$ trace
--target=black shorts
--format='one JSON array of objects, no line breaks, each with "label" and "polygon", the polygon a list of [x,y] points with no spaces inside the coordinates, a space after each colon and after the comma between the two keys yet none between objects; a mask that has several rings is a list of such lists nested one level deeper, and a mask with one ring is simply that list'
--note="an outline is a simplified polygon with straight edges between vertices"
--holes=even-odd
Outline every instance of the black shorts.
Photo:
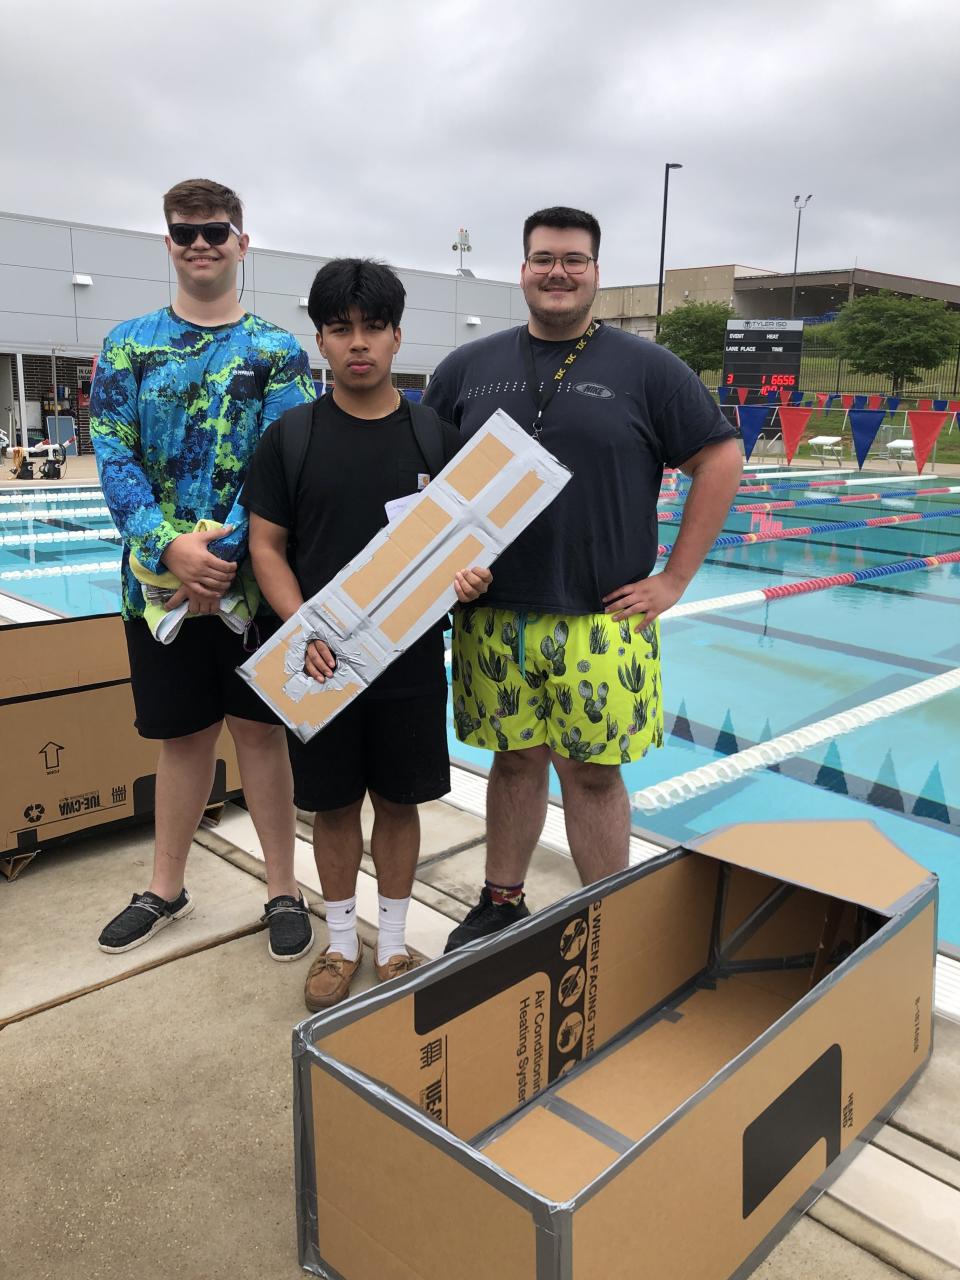
[{"label": "black shorts", "polygon": [[396,804],[417,804],[440,798],[450,790],[450,772],[446,730],[446,686],[411,697],[374,699],[361,695],[306,744],[288,732],[288,743],[294,779],[296,807],[313,812],[329,811],[356,803],[369,790]]},{"label": "black shorts", "polygon": [[[268,724],[280,723],[273,712],[235,670],[252,655],[244,649],[244,639],[215,616],[186,618],[175,640],[166,646],[153,637],[145,620],[131,620],[124,623],[131,673],[131,681],[136,713],[135,727],[143,738],[165,740],[198,732],[221,721],[227,715]],[[275,615],[255,619],[261,644],[281,625]]]}]

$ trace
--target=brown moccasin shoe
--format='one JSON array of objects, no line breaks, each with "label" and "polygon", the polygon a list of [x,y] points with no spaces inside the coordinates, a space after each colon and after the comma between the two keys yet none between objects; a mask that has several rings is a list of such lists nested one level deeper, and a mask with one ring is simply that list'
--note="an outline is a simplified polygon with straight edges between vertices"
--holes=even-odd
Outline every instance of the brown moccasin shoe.
[{"label": "brown moccasin shoe", "polygon": [[334,1005],[347,997],[353,979],[361,965],[363,953],[362,945],[357,958],[351,962],[338,952],[331,952],[328,946],[312,963],[305,982],[304,995],[306,1006],[311,1012],[316,1012]]},{"label": "brown moccasin shoe", "polygon": [[407,973],[420,966],[421,960],[410,955],[403,953],[392,956],[382,965],[376,959],[376,952],[374,952],[374,961],[377,977],[380,982],[385,982]]}]

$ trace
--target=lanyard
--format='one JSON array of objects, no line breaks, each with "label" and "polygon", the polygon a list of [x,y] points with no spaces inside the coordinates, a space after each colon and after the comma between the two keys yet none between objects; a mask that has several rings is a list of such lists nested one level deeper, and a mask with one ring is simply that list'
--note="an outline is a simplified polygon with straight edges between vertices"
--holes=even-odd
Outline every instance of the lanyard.
[{"label": "lanyard", "polygon": [[590,325],[582,336],[575,342],[566,355],[554,375],[551,383],[541,390],[536,369],[529,329],[525,327],[521,335],[521,340],[527,375],[527,387],[537,408],[537,415],[533,423],[532,434],[535,441],[539,441],[543,426],[543,415],[557,391],[561,382],[579,354],[583,351],[602,323],[598,320],[591,320]]}]

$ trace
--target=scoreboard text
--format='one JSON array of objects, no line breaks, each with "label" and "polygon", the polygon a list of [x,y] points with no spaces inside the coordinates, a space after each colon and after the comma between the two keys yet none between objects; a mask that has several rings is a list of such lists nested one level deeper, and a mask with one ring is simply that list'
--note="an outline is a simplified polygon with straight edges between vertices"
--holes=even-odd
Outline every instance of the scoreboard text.
[{"label": "scoreboard text", "polygon": [[723,371],[723,385],[731,389],[743,387],[748,389],[747,403],[779,403],[779,392],[801,390],[799,385],[803,335],[803,320],[733,320],[727,321]]}]

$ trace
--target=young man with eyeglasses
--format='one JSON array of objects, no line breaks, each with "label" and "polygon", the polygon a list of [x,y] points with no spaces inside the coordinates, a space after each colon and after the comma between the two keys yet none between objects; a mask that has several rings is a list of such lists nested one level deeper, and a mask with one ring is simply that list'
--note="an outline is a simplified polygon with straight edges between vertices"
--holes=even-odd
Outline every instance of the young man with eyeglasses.
[{"label": "young man with eyeglasses", "polygon": [[[100,932],[99,947],[109,953],[123,952],[145,943],[159,930],[193,911],[194,902],[184,884],[186,858],[213,784],[217,738],[225,719],[235,744],[245,798],[265,855],[268,901],[265,908],[270,955],[281,962],[299,959],[313,944],[312,926],[292,870],[295,828],[291,775],[282,726],[235,670],[280,623],[269,611],[257,611],[245,634],[239,634],[218,618],[222,596],[242,588],[248,521],[238,499],[249,462],[266,427],[289,408],[316,396],[307,356],[291,334],[243,310],[237,296],[237,273],[248,249],[241,201],[233,190],[204,178],[177,183],[163,198],[167,245],[178,282],[173,305],[119,325],[106,338],[91,393],[91,434],[106,504],[123,539],[122,608],[139,734],[161,742],[156,779],[154,863],[150,884]],[[149,574],[172,573],[181,584],[165,607],[188,606],[188,616],[170,644],[159,643],[144,620],[144,590],[131,568],[131,554]],[[201,520],[221,526],[206,532],[195,531]]]},{"label": "young man with eyeglasses", "polygon": [[[692,370],[663,348],[591,317],[599,279],[600,226],[591,213],[554,206],[531,215],[524,224],[521,284],[529,312],[529,323],[469,344],[443,359],[429,383],[424,400],[469,436],[499,407],[523,425],[574,474],[562,493],[498,559],[493,585],[482,606],[461,610],[455,620],[452,673],[459,739],[495,751],[488,785],[486,881],[478,903],[450,936],[447,951],[507,927],[528,914],[523,883],[545,819],[550,764],[559,775],[569,847],[583,883],[588,884],[627,865],[631,819],[629,802],[619,766],[638,759],[664,739],[658,616],[680,598],[716,537],[738,486],[742,464],[734,433]],[[657,573],[657,498],[665,465],[680,468],[693,479],[672,555]]]},{"label": "young man with eyeglasses", "polygon": [[[334,373],[335,387],[308,411],[290,411],[266,433],[250,468],[241,499],[251,513],[251,551],[258,584],[279,615],[287,619],[340,571],[453,457],[462,443],[457,431],[430,409],[413,406],[392,386],[391,367],[400,343],[405,290],[398,276],[384,263],[350,257],[329,262],[317,273],[307,303],[320,351]],[[345,999],[363,958],[357,929],[356,890],[363,849],[361,806],[368,793],[374,812],[370,851],[377,871],[379,927],[374,966],[380,982],[407,972],[417,964],[405,945],[405,926],[421,839],[417,805],[444,796],[450,788],[446,725],[447,689],[442,625],[438,623],[399,657],[367,689],[306,744],[289,734],[297,806],[314,813],[314,852],[326,906],[330,945],[313,961],[305,983],[305,1005],[314,1012]],[[489,569],[462,567],[453,584],[459,601],[474,601],[492,580]],[[334,673],[336,657],[321,640],[308,646],[305,671],[321,683]]]}]

